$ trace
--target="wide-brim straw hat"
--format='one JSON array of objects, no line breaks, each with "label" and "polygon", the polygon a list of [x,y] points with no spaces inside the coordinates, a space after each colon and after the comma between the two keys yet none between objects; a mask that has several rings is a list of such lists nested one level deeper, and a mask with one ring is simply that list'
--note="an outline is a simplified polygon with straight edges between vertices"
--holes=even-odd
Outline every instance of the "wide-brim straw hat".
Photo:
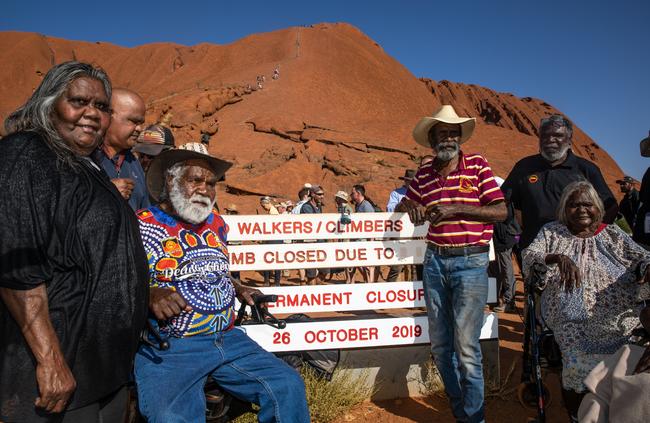
[{"label": "wide-brim straw hat", "polygon": [[417,143],[426,147],[431,147],[429,140],[429,133],[432,128],[439,123],[456,124],[460,125],[461,131],[460,144],[461,144],[468,140],[473,133],[475,126],[475,118],[463,117],[459,117],[454,109],[451,105],[444,105],[432,116],[422,118],[416,125],[413,131],[413,137]]},{"label": "wide-brim straw hat", "polygon": [[150,195],[155,201],[160,201],[160,195],[166,183],[165,172],[172,166],[177,163],[189,160],[205,160],[219,181],[232,165],[232,163],[219,159],[210,155],[206,146],[202,143],[187,143],[177,148],[164,151],[154,158],[148,170],[146,176],[147,187]]},{"label": "wide-brim straw hat", "polygon": [[338,191],[335,195],[335,197],[339,198],[347,202],[349,202],[349,197],[346,191]]},{"label": "wide-brim straw hat", "polygon": [[415,177],[416,171],[411,169],[407,169],[409,170],[406,170],[404,176],[399,177],[397,178],[406,181],[410,181]]}]

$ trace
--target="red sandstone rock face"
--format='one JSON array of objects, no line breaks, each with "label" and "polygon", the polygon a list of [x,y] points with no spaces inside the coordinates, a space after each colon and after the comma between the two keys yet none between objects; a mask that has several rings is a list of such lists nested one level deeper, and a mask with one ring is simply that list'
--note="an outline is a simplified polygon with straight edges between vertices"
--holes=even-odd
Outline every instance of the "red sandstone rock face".
[{"label": "red sandstone rock face", "polygon": [[[147,123],[165,120],[172,129],[179,144],[200,139],[202,134],[210,135],[210,152],[235,163],[219,193],[220,204],[235,203],[246,213],[254,213],[260,194],[293,200],[304,182],[320,184],[326,189],[327,210],[333,211],[333,195],[338,190],[350,190],[353,184],[362,183],[370,196],[384,209],[389,192],[400,185],[398,178],[408,168],[415,168],[419,157],[430,152],[415,143],[410,135],[414,125],[422,116],[429,115],[443,103],[451,103],[461,115],[475,116],[478,120],[475,136],[463,147],[466,152],[480,152],[487,157],[497,174],[505,177],[517,159],[537,152],[537,129],[540,118],[559,111],[541,100],[516,97],[481,87],[445,81],[419,80],[359,30],[347,24],[322,24],[252,35],[228,45],[201,44],[189,47],[164,43],[125,48],[109,44],[69,41],[30,33],[0,32],[0,118],[4,118],[27,99],[52,64],[74,59],[98,64],[108,72],[115,86],[127,87],[139,92],[147,103]],[[574,152],[599,164],[610,186],[623,173],[609,155],[577,127],[574,136]],[[257,77],[263,75],[265,80],[258,89]],[[280,78],[271,78],[276,67]]]}]

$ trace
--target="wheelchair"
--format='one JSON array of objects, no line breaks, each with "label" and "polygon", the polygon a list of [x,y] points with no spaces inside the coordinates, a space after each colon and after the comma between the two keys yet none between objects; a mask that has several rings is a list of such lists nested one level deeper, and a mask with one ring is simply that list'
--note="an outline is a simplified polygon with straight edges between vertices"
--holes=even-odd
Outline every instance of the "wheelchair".
[{"label": "wheelchair", "polygon": [[[206,423],[226,423],[237,417],[248,412],[255,412],[251,403],[240,400],[223,390],[213,378],[209,377],[204,387],[206,402]],[[277,301],[277,295],[256,295],[252,306],[242,302],[235,320],[235,326],[260,324],[267,324],[278,329],[285,329],[286,321],[278,319],[269,312],[262,304]],[[147,326],[141,335],[141,343],[160,350],[167,350],[170,346],[167,340],[161,336],[158,329],[147,319]],[[137,403],[137,394],[134,385],[129,395],[130,399],[126,423],[145,423],[144,419],[139,413]],[[250,307],[250,314],[247,314],[247,307]]]},{"label": "wheelchair", "polygon": [[525,281],[526,303],[524,321],[523,361],[521,381],[517,389],[517,398],[523,406],[537,411],[537,418],[533,421],[537,423],[546,423],[546,407],[552,400],[550,391],[543,381],[542,369],[549,371],[562,371],[562,359],[561,352],[554,338],[552,331],[545,326],[540,315],[538,304],[543,288],[543,278],[547,268],[542,265],[534,265],[531,273]]}]

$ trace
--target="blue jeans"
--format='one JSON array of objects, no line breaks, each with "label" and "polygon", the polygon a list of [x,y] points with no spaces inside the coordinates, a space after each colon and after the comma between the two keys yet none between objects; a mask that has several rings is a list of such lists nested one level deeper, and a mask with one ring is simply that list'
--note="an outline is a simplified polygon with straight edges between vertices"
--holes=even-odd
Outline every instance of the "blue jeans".
[{"label": "blue jeans", "polygon": [[424,260],[423,282],[429,325],[429,333],[433,358],[442,378],[454,415],[458,421],[469,422],[484,422],[484,385],[482,367],[482,357],[479,340],[484,317],[484,307],[487,301],[488,287],[487,267],[488,263],[488,253],[483,253],[460,256],[444,257],[434,254],[431,250],[427,250]]},{"label": "blue jeans", "polygon": [[311,421],[306,400],[304,383],[297,372],[272,354],[264,350],[241,330],[235,328],[220,334],[179,338],[169,338],[170,348],[164,352],[145,345],[141,347],[135,358],[135,373],[140,411],[149,422],[192,422],[205,421],[206,404],[203,388],[208,375],[212,376],[224,390],[240,399],[258,404],[260,408],[258,415],[259,422],[305,423]]}]

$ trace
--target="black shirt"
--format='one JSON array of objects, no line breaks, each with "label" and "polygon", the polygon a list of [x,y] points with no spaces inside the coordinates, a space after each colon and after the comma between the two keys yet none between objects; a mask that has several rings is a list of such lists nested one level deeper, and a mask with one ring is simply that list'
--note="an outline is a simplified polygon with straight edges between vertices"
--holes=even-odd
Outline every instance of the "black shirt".
[{"label": "black shirt", "polygon": [[603,201],[605,210],[616,205],[616,200],[606,183],[599,169],[594,163],[576,156],[569,150],[566,160],[562,164],[552,167],[540,154],[526,157],[517,162],[501,188],[505,195],[509,197],[516,210],[521,210],[523,228],[519,244],[519,248],[525,248],[533,241],[541,227],[547,223],[557,220],[557,209],[561,195],[565,187],[572,182],[586,180],[592,184]]},{"label": "black shirt", "polygon": [[650,234],[645,233],[645,217],[647,213],[650,213],[650,168],[648,168],[644,174],[641,185],[639,195],[639,207],[636,216],[636,220],[633,229],[633,238],[636,242],[641,244],[650,250]]},{"label": "black shirt", "polygon": [[631,230],[634,226],[636,214],[639,206],[639,193],[636,189],[632,188],[629,192],[625,194],[619,205],[619,213],[621,213],[627,222]]},{"label": "black shirt", "polygon": [[[50,318],[65,357],[77,383],[68,408],[73,409],[90,404],[115,391],[128,382],[141,331],[147,315],[147,261],[140,237],[136,217],[105,174],[86,159],[79,159],[76,169],[60,161],[39,135],[27,132],[8,136],[0,141],[0,287],[18,290],[29,290],[46,283]],[[0,421],[45,421],[54,416],[35,411],[34,401],[38,394],[34,358],[19,328],[2,301],[0,302]]]}]

